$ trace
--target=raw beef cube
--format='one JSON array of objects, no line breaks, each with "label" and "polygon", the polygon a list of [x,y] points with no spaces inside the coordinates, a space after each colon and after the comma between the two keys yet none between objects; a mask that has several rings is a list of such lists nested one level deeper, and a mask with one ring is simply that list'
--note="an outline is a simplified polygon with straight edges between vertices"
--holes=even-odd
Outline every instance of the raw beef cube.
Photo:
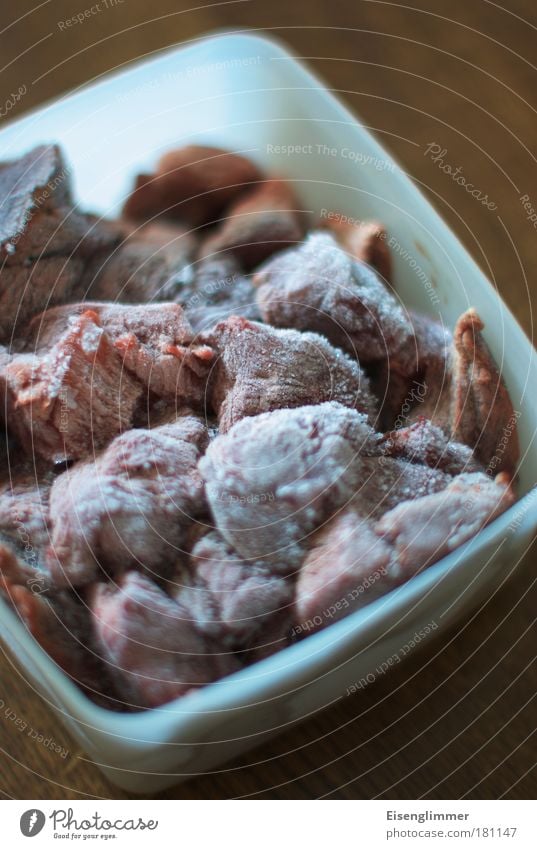
[{"label": "raw beef cube", "polygon": [[486,465],[490,474],[505,470],[512,473],[516,467],[519,455],[517,421],[520,414],[515,412],[508,392],[481,333],[484,324],[472,308],[460,317],[455,327],[452,369],[453,373],[451,399],[451,426],[453,438],[472,447],[477,457]]},{"label": "raw beef cube", "polygon": [[84,457],[102,446],[121,431],[130,428],[134,413],[141,400],[143,387],[124,367],[123,358],[99,322],[99,318],[93,311],[89,310],[73,318],[69,328],[45,355],[23,354],[14,356],[0,375],[0,381],[5,395],[8,426],[29,455],[37,454],[55,463]]},{"label": "raw beef cube", "polygon": [[123,230],[122,239],[113,252],[106,255],[99,255],[86,271],[84,297],[97,301],[119,301],[125,303],[142,303],[173,300],[188,270],[196,249],[196,240],[187,230],[177,225],[153,223],[137,227],[126,222],[116,222],[118,229]]},{"label": "raw beef cube", "polygon": [[102,573],[108,575],[135,566],[160,575],[170,571],[178,557],[192,518],[204,508],[203,485],[197,470],[197,463],[207,444],[208,434],[203,421],[185,412],[174,422],[151,430],[135,429],[118,436],[96,460],[79,463],[56,479],[52,488],[50,500],[51,541],[47,554],[47,562],[56,580],[79,586],[91,582]]},{"label": "raw beef cube", "polygon": [[492,479],[481,472],[456,476],[443,492],[399,504],[384,515],[376,525],[376,532],[396,548],[398,562],[403,569],[413,568],[417,570],[433,563],[476,535],[482,528],[507,509],[515,500],[509,477],[504,472]]},{"label": "raw beef cube", "polygon": [[192,690],[235,671],[240,666],[232,654],[220,651],[205,640],[194,628],[189,611],[169,598],[149,579],[139,573],[129,572],[115,585],[100,584],[95,587],[91,601],[95,633],[114,678],[117,687],[124,699],[136,706],[148,708],[156,707]]},{"label": "raw beef cube", "polygon": [[378,221],[363,221],[357,224],[341,220],[341,216],[332,220],[327,220],[326,225],[333,233],[341,247],[352,257],[373,267],[385,282],[392,283],[392,264],[390,251],[387,242],[387,233],[385,227]]},{"label": "raw beef cube", "polygon": [[412,326],[404,310],[373,269],[347,255],[329,233],[317,232],[310,235],[303,244],[271,259],[254,275],[253,284],[258,287],[257,300],[263,320],[273,325],[313,331],[323,334],[335,345],[342,348],[363,363],[396,356],[402,360],[408,351],[412,338]]},{"label": "raw beef cube", "polygon": [[194,547],[191,557],[191,566],[194,570],[195,580],[191,586],[180,590],[179,596],[194,614],[197,628],[203,633],[215,640],[217,644],[238,652],[249,651],[248,660],[256,660],[274,653],[286,645],[294,614],[294,583],[280,574],[269,564],[256,561],[245,561],[229,546],[221,535],[216,532],[212,532],[202,537]]},{"label": "raw beef cube", "polygon": [[477,461],[471,448],[466,445],[449,440],[444,431],[427,419],[420,417],[412,425],[389,432],[384,437],[382,443],[382,451],[385,456],[395,457],[441,470],[453,475],[463,472],[484,471],[482,464]]},{"label": "raw beef cube", "polygon": [[95,701],[106,707],[118,708],[117,691],[104,665],[100,660],[98,648],[92,635],[88,607],[69,592],[61,592],[50,596],[33,592],[22,586],[8,586],[4,587],[4,594],[15,608],[29,632],[59,667]]},{"label": "raw beef cube", "polygon": [[375,417],[375,401],[370,392],[369,383],[358,364],[317,334],[275,329],[234,316],[217,325],[206,337],[210,346],[215,348],[218,355],[211,373],[209,388],[210,403],[218,416],[220,431],[224,432],[242,418],[281,408],[290,408],[333,400]]},{"label": "raw beef cube", "polygon": [[227,251],[237,257],[244,269],[250,270],[279,250],[294,245],[302,239],[304,232],[300,204],[289,183],[278,179],[270,179],[253,187],[233,205],[227,208],[224,219],[217,229],[202,245],[202,256],[214,256]]},{"label": "raw beef cube", "polygon": [[211,442],[199,466],[205,481],[206,493],[217,528],[231,546],[244,558],[282,564],[287,573],[299,564],[307,541],[307,536],[353,497],[358,483],[354,460],[360,451],[364,456],[378,453],[378,437],[367,424],[366,416],[333,402],[314,406],[279,410],[244,419]]},{"label": "raw beef cube", "polygon": [[81,279],[89,256],[102,249],[110,249],[115,237],[96,230],[93,217],[80,214],[74,209],[70,186],[70,172],[57,146],[43,146],[36,148],[16,161],[4,164],[0,171],[0,259],[3,265],[0,280],[0,339],[9,340],[14,332],[24,332],[27,318],[51,304],[66,302],[72,297]]},{"label": "raw beef cube", "polygon": [[139,174],[134,189],[124,207],[124,216],[139,220],[147,220],[161,214],[181,220],[194,227],[215,219],[227,205],[241,195],[249,184],[262,179],[262,175],[254,164],[243,156],[212,147],[190,145],[167,153],[160,159],[154,175]]},{"label": "raw beef cube", "polygon": [[297,616],[293,631],[294,635],[301,637],[325,627],[363,606],[370,603],[413,575],[410,568],[405,574],[394,562],[394,551],[392,546],[383,540],[375,533],[373,523],[352,505],[336,515],[312,537],[310,549],[299,572],[296,590],[296,604]]},{"label": "raw beef cube", "polygon": [[176,399],[179,404],[201,405],[204,399],[206,378],[213,358],[213,352],[205,345],[193,344],[193,331],[181,307],[174,303],[131,305],[86,302],[53,309],[35,318],[31,323],[27,349],[41,351],[47,347],[71,326],[77,315],[90,311],[103,328],[121,359],[125,377],[139,381],[145,388],[145,394]]},{"label": "raw beef cube", "polygon": [[[413,315],[414,336],[416,348],[415,375],[406,385],[406,395],[401,398],[405,388],[401,375],[407,371],[408,356],[402,362],[396,358],[384,368],[382,378],[377,377],[373,384],[379,397],[387,396],[390,408],[387,416],[386,405],[381,416],[385,419],[391,419],[396,428],[414,422],[420,417],[426,417],[444,430],[451,439],[469,446],[477,458],[493,472],[514,470],[519,454],[517,427],[518,414],[514,410],[505,385],[481,333],[484,325],[475,311],[471,308],[458,319],[453,335],[441,325],[425,316]],[[390,375],[394,375],[397,393],[391,383],[392,379]]]}]

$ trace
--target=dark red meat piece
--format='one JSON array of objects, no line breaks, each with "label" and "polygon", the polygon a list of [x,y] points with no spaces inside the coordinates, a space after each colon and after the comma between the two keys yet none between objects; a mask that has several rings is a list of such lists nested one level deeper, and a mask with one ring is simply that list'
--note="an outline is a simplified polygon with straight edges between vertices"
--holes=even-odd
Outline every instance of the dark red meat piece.
[{"label": "dark red meat piece", "polygon": [[137,227],[127,222],[111,222],[121,234],[121,240],[112,252],[106,255],[100,254],[85,272],[85,282],[84,297],[97,301],[119,301],[123,303],[142,303],[174,300],[177,291],[182,285],[196,251],[196,241],[192,234],[182,227],[158,222]]},{"label": "dark red meat piece", "polygon": [[2,264],[0,288],[0,338],[7,341],[13,335],[24,331],[27,318],[52,304],[67,302],[74,297],[89,258],[102,250],[111,250],[118,236],[102,230],[91,216],[81,215],[75,210],[71,193],[69,170],[57,146],[42,146],[34,149],[16,161],[4,164],[0,171],[0,257]]},{"label": "dark red meat piece", "polygon": [[195,227],[215,219],[225,207],[239,196],[249,184],[262,179],[262,175],[253,163],[240,155],[212,147],[190,145],[167,153],[160,159],[154,175],[140,175],[137,179],[134,189],[124,206],[124,216],[139,220],[147,220],[161,214],[181,220]]},{"label": "dark red meat piece", "polygon": [[251,270],[274,253],[297,243],[304,235],[303,216],[298,199],[289,183],[279,179],[271,179],[259,184],[252,188],[234,204],[226,209],[226,217],[217,228],[216,232],[203,242],[201,250],[203,256],[216,256],[227,251],[231,252],[240,262],[244,269]]}]

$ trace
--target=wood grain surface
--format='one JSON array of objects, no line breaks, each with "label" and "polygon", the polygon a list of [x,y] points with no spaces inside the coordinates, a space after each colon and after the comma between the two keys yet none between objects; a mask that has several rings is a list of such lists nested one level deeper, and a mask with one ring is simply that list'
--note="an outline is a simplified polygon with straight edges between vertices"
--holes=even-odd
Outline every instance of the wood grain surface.
[{"label": "wood grain surface", "polygon": [[[277,0],[247,0],[179,5],[171,0],[125,0],[114,5],[109,1],[82,23],[63,30],[58,23],[94,5],[87,0],[20,1],[0,5],[0,108],[20,85],[28,89],[18,108],[21,112],[82,83],[171,44],[197,38],[208,30],[254,28],[276,35],[311,64],[391,150],[427,194],[491,278],[527,333],[533,337],[534,269],[537,253],[537,234],[520,199],[526,194],[537,209],[536,57],[537,11],[533,0],[503,0],[503,5],[483,0],[409,0],[408,4],[370,0],[309,0],[308,4]],[[537,788],[535,731],[537,679],[535,623],[535,549],[514,569],[509,581],[472,616],[450,632],[435,638],[374,684],[211,775],[196,777],[162,795],[166,798],[374,798],[534,798]],[[3,649],[0,655],[0,697],[20,723],[0,712],[0,792],[7,798],[124,798],[79,751],[55,714],[34,694]],[[432,141],[447,151],[445,161],[456,167],[498,207],[493,213],[441,170],[424,151]],[[38,736],[51,738],[68,753],[54,753]]]}]

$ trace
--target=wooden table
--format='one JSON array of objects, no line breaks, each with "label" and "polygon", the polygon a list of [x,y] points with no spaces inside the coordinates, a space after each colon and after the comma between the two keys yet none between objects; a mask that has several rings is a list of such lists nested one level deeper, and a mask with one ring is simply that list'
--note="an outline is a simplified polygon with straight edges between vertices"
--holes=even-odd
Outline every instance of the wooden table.
[{"label": "wooden table", "polygon": [[[190,12],[178,10],[174,0],[119,0],[71,28],[63,29],[57,24],[85,7],[84,1],[49,0],[32,13],[32,3],[19,1],[0,10],[1,106],[11,91],[25,84],[29,90],[19,105],[21,111],[118,66],[166,46],[218,28],[258,28],[282,38],[314,67],[392,151],[428,195],[485,269],[527,332],[531,334],[537,232],[527,218],[519,196],[527,194],[537,208],[535,53],[537,14],[533,0],[509,0],[508,11],[487,0],[414,0],[408,5],[362,0],[310,0],[306,5],[282,0],[218,3]],[[534,553],[517,567],[511,580],[468,621],[436,639],[370,687],[215,773],[181,784],[164,795],[168,798],[276,797],[415,798],[534,798],[537,790],[535,748],[537,672],[536,666]],[[0,697],[29,728],[69,750],[65,758],[36,741],[12,721],[0,716],[0,791],[7,797],[72,799],[89,797],[122,798],[78,749],[55,716],[30,691],[7,657],[0,656]],[[462,171],[498,208],[494,214],[449,177],[424,152],[433,141],[447,151],[444,160]]]}]

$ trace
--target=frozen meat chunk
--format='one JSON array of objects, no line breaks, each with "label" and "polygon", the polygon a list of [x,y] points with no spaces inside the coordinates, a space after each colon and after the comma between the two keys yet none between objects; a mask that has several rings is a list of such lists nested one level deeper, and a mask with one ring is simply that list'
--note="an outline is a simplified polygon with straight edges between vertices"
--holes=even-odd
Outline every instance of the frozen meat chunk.
[{"label": "frozen meat chunk", "polygon": [[221,432],[225,432],[235,423],[245,417],[280,408],[291,408],[334,400],[365,413],[373,418],[375,414],[375,401],[370,391],[369,382],[357,363],[316,334],[277,329],[233,316],[227,320],[219,323],[206,337],[208,344],[218,352],[210,377],[209,392],[210,403],[217,414]]},{"label": "frozen meat chunk", "polygon": [[50,499],[51,538],[47,553],[47,563],[56,580],[77,586],[89,583],[102,574],[109,575],[134,566],[154,573],[159,577],[172,569],[179,555],[190,524],[204,506],[202,481],[197,470],[197,464],[208,442],[207,428],[198,417],[185,412],[175,422],[151,429],[133,429],[118,437],[93,461],[81,462],[58,477],[53,484]]},{"label": "frozen meat chunk", "polygon": [[161,214],[181,220],[195,227],[213,220],[252,183],[262,179],[262,175],[254,164],[243,156],[217,148],[197,145],[190,145],[166,153],[160,160],[153,175],[142,174],[138,176],[132,193],[126,201],[123,212],[127,218],[147,220]]},{"label": "frozen meat chunk", "polygon": [[80,282],[89,257],[113,246],[117,236],[100,230],[92,217],[79,214],[74,207],[70,183],[70,172],[58,146],[39,146],[15,161],[4,163],[0,169],[0,258],[2,265],[0,280],[0,339],[9,341],[13,335],[24,332],[27,318],[52,304],[67,302],[72,298]]},{"label": "frozen meat chunk", "polygon": [[259,311],[255,300],[255,292],[249,279],[241,272],[237,262],[229,253],[218,257],[201,259],[191,266],[191,278],[180,287],[175,296],[175,301],[181,305],[189,322],[196,333],[209,330],[219,321],[227,319],[233,314],[255,321],[260,319]]},{"label": "frozen meat chunk", "polygon": [[352,257],[373,267],[383,280],[389,283],[392,281],[392,262],[389,247],[387,242],[388,238],[386,230],[383,224],[377,221],[361,221],[356,223],[346,220],[340,214],[333,214],[333,218],[324,219],[325,225],[333,234],[342,248]]},{"label": "frozen meat chunk", "polygon": [[363,363],[396,356],[401,359],[405,357],[412,339],[412,326],[402,306],[371,267],[355,260],[341,249],[329,232],[315,232],[308,236],[304,243],[272,258],[254,275],[253,284],[258,288],[257,299],[263,320],[274,325],[318,332],[326,336],[332,344],[342,348]]},{"label": "frozen meat chunk", "polygon": [[243,558],[283,563],[289,572],[299,564],[309,534],[353,496],[358,486],[354,460],[359,452],[365,455],[377,452],[378,437],[368,425],[366,417],[337,403],[332,402],[314,406],[278,410],[241,420],[227,432],[212,441],[200,463],[200,470],[205,480],[206,493],[217,528],[227,541]]},{"label": "frozen meat chunk", "polygon": [[485,471],[482,464],[476,459],[473,450],[468,446],[448,439],[445,431],[424,417],[419,417],[412,425],[394,430],[385,434],[381,443],[383,454],[387,456],[395,457],[441,470],[453,475],[463,472]]},{"label": "frozen meat chunk", "polygon": [[294,585],[292,580],[281,574],[270,564],[259,561],[246,561],[239,556],[218,532],[210,532],[202,537],[193,548],[190,561],[195,578],[191,585],[181,590],[179,596],[194,614],[197,628],[221,645],[236,652],[247,652],[247,660],[252,661],[269,655],[281,649],[288,643],[289,633],[294,616]]},{"label": "frozen meat chunk", "polygon": [[129,572],[115,584],[96,584],[91,599],[94,631],[117,687],[123,698],[134,706],[148,708],[156,707],[238,669],[239,665],[234,656],[208,643],[195,629],[189,611],[169,598],[148,578],[136,572]]},{"label": "frozen meat chunk", "polygon": [[444,491],[412,501],[407,501],[396,506],[382,517],[376,525],[376,532],[396,547],[398,563],[404,568],[422,568],[440,559],[477,534],[482,528],[507,509],[514,502],[514,495],[510,480],[505,472],[492,479],[487,475],[479,472],[459,475],[453,479]]},{"label": "frozen meat chunk", "polygon": [[228,251],[238,259],[244,269],[251,270],[274,253],[295,244],[301,240],[304,234],[303,217],[298,200],[289,182],[278,179],[270,179],[251,188],[232,205],[226,209],[224,221],[217,227],[217,231],[203,242],[201,250],[203,256],[217,256],[222,253]]},{"label": "frozen meat chunk", "polygon": [[159,301],[172,301],[189,273],[190,265],[196,253],[196,240],[190,232],[179,225],[155,222],[137,227],[129,222],[111,222],[122,236],[113,252],[98,255],[85,271],[83,298],[98,301],[115,301],[136,304]]}]

